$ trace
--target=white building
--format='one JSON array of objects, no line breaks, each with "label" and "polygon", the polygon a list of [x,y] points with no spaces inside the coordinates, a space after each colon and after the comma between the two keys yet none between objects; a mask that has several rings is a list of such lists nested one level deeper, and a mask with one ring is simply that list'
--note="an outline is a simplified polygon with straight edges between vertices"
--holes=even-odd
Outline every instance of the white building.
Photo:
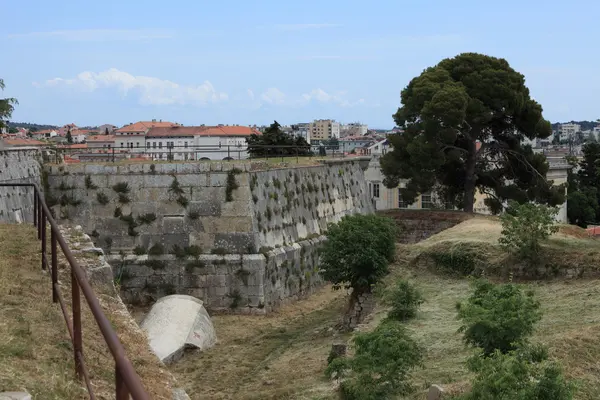
[{"label": "white building", "polygon": [[568,138],[574,137],[577,133],[581,131],[581,126],[578,124],[572,123],[569,123],[565,124],[561,124],[560,133],[560,140],[562,141],[566,141],[570,139]]},{"label": "white building", "polygon": [[151,120],[153,121],[141,121],[127,125],[119,129],[113,131],[115,138],[115,148],[122,150],[127,150],[132,153],[137,152],[143,152],[145,148],[145,136],[148,131],[153,128],[166,128],[179,125],[171,122]]},{"label": "white building", "polygon": [[358,122],[354,123],[346,124],[340,126],[340,137],[353,136],[365,136],[368,132],[368,127],[366,124],[362,124]]},{"label": "white building", "polygon": [[260,134],[260,132],[246,126],[220,126],[214,127],[198,126],[192,127],[174,126],[163,128],[152,128],[146,133],[145,150],[152,159],[163,160],[212,160],[235,159],[244,159],[248,158],[246,138],[253,134]]},{"label": "white building", "polygon": [[304,138],[309,144],[311,143],[310,128],[310,123],[299,123],[291,126],[292,130],[292,134],[295,136]]}]

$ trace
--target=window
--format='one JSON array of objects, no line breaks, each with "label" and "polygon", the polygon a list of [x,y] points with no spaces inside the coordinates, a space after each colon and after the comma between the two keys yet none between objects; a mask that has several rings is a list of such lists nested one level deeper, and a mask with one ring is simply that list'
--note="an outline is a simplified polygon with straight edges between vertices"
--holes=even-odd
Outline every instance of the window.
[{"label": "window", "polygon": [[157,146],[156,147],[157,143],[155,142],[153,142],[152,145],[153,148],[155,149]]},{"label": "window", "polygon": [[401,190],[402,189],[398,189],[398,197],[399,201],[398,204],[398,208],[408,208],[409,204],[402,199]]},{"label": "window", "polygon": [[433,208],[432,197],[430,193],[428,194],[422,194],[421,197],[421,208],[426,209],[428,209]]},{"label": "window", "polygon": [[121,143],[121,148],[125,147],[124,146],[124,143]]},{"label": "window", "polygon": [[162,142],[159,142],[158,144],[158,148],[162,149]]},{"label": "window", "polygon": [[147,142],[146,144],[146,148],[149,149],[150,149],[151,145],[150,142]]},{"label": "window", "polygon": [[374,183],[373,186],[373,197],[375,198],[379,198],[380,196],[380,184],[378,183]]},{"label": "window", "polygon": [[184,148],[188,148],[188,143],[186,140],[184,143]]},{"label": "window", "polygon": [[136,147],[140,148],[138,147],[140,147],[140,143],[138,143],[140,142],[136,143]]}]

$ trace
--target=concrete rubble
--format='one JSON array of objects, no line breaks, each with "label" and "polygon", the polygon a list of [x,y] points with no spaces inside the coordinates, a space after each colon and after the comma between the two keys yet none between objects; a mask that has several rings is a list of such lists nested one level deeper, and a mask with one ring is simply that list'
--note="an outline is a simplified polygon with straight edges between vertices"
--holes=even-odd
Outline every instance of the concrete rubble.
[{"label": "concrete rubble", "polygon": [[201,300],[188,295],[170,295],[162,298],[156,302],[141,324],[141,328],[146,332],[153,352],[165,363],[172,363],[181,358],[186,348],[197,348],[201,350],[209,349],[216,344],[217,339],[215,330],[209,315],[205,309]]}]

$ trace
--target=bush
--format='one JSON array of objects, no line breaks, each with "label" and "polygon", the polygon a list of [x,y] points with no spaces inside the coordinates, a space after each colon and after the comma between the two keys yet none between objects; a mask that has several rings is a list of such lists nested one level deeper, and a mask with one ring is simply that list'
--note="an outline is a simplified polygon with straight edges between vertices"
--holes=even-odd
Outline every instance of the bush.
[{"label": "bush", "polygon": [[457,305],[458,317],[463,321],[459,331],[464,333],[464,341],[468,344],[480,347],[486,355],[491,355],[497,350],[504,353],[514,350],[517,346],[526,342],[528,336],[532,334],[536,323],[541,319],[540,304],[534,299],[532,291],[525,293],[517,286],[513,284],[496,285],[483,280],[474,281],[474,291],[467,301]]},{"label": "bush", "polygon": [[476,260],[477,256],[473,250],[459,246],[454,246],[447,250],[435,250],[427,253],[435,263],[435,267],[439,272],[451,275],[463,276],[474,275],[477,269]]},{"label": "bush", "polygon": [[339,223],[329,226],[327,234],[327,240],[322,248],[321,259],[321,266],[324,271],[322,275],[324,279],[332,282],[336,289],[343,287],[352,288],[355,295],[371,291],[371,287],[388,273],[388,264],[393,260],[395,255],[396,227],[391,219],[373,214],[369,215],[357,214],[343,217]]},{"label": "bush", "polygon": [[472,388],[470,392],[458,397],[459,400],[495,400],[500,399],[513,400],[572,400],[575,391],[574,385],[563,377],[560,366],[555,363],[546,362],[536,363],[516,351],[505,354],[497,351],[489,357],[472,359],[469,363],[471,370],[477,373],[472,383]]},{"label": "bush", "polygon": [[164,248],[161,244],[157,243],[158,244],[154,244],[148,251],[148,254],[151,255],[157,256],[165,254],[164,253]]},{"label": "bush", "polygon": [[555,219],[558,209],[532,203],[520,204],[511,202],[507,212],[500,217],[503,229],[502,236],[499,240],[501,246],[506,250],[516,254],[522,258],[531,262],[536,262],[539,258],[542,241],[547,239],[554,233],[558,231]]},{"label": "bush", "polygon": [[375,400],[390,399],[411,393],[414,389],[409,382],[410,371],[421,364],[423,351],[409,335],[400,323],[393,321],[389,321],[378,326],[373,332],[357,334],[354,338],[355,353],[353,357],[347,358],[334,358],[326,369],[327,376],[347,377],[341,384],[340,389],[343,398],[347,400]]},{"label": "bush", "polygon": [[392,307],[388,314],[388,318],[399,321],[404,321],[415,317],[419,307],[424,301],[420,291],[407,281],[403,280],[398,280],[396,284],[386,296],[386,303]]}]

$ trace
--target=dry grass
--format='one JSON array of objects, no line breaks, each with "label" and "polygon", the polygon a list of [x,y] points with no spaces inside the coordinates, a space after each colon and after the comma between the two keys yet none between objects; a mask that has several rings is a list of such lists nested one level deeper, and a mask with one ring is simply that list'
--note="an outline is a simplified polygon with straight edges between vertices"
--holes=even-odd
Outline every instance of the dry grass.
[{"label": "dry grass", "polygon": [[[28,390],[36,399],[79,399],[90,398],[75,376],[71,342],[58,304],[52,303],[50,277],[40,269],[39,245],[33,227],[21,225],[0,225],[0,322],[0,391]],[[152,398],[161,399],[171,398],[171,377],[162,368],[158,360],[149,350],[145,337],[131,321],[122,303],[110,295],[109,289],[95,288],[105,312],[118,334]],[[83,347],[84,355],[96,396],[100,399],[114,398],[114,363],[90,311],[82,297]],[[70,275],[65,267],[66,263],[58,258],[61,266],[59,277],[63,295],[70,307]]]},{"label": "dry grass", "polygon": [[342,292],[333,292],[330,287],[325,287],[309,298],[284,307],[277,312],[267,316],[218,315],[212,317],[216,329],[219,342],[215,347],[202,353],[188,353],[181,362],[172,367],[172,371],[185,388],[192,399],[326,399],[333,398],[332,384],[325,379],[323,374],[332,342],[338,337],[333,327],[340,319],[345,299]]}]

